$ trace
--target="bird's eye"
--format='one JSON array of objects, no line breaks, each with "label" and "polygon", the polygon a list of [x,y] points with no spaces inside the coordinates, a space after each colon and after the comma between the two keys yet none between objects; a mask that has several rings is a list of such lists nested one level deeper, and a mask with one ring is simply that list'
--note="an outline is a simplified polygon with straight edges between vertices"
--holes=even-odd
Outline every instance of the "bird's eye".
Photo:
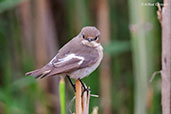
[{"label": "bird's eye", "polygon": [[96,40],[98,39],[98,36],[97,36],[93,39]]},{"label": "bird's eye", "polygon": [[81,36],[84,38],[82,39],[85,39],[85,35]]}]

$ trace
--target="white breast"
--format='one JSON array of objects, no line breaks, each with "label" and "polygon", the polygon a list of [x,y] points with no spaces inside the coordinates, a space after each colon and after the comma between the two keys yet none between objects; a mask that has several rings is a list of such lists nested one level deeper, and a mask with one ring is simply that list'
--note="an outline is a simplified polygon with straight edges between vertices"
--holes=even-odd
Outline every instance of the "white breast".
[{"label": "white breast", "polygon": [[93,65],[89,67],[84,68],[73,72],[69,74],[68,74],[71,78],[76,79],[81,79],[87,76],[95,70],[99,65],[103,57],[103,48],[100,44],[97,48],[99,55],[99,57],[96,63]]}]

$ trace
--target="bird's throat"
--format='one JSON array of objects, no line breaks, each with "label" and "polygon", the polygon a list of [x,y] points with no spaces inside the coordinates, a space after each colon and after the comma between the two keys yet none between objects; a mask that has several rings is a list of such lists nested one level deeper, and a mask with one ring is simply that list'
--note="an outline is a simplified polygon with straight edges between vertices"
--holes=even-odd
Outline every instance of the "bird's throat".
[{"label": "bird's throat", "polygon": [[82,44],[87,46],[96,48],[96,47],[100,46],[100,43],[95,42],[97,41],[92,41],[90,42],[86,40],[82,40]]}]

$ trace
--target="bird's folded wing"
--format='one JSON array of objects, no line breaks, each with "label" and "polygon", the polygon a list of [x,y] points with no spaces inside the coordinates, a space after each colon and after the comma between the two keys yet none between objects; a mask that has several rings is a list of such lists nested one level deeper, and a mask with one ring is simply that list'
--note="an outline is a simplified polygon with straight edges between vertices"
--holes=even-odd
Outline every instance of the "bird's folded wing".
[{"label": "bird's folded wing", "polygon": [[98,58],[98,53],[93,53],[95,54],[85,54],[79,55],[79,56],[74,54],[70,54],[62,58],[58,59],[55,60],[50,63],[54,66],[52,67],[54,67],[52,73],[51,71],[51,75],[53,75],[58,74],[71,72],[82,68],[88,67],[96,63]]},{"label": "bird's folded wing", "polygon": [[96,63],[98,58],[99,57],[98,52],[96,49],[92,49],[91,47],[86,46],[82,44],[80,39],[79,38],[75,38],[73,39],[59,50],[58,54],[48,63],[51,65],[53,65],[53,69],[50,74],[55,75],[55,74],[66,73],[70,72],[83,68],[90,66]]}]

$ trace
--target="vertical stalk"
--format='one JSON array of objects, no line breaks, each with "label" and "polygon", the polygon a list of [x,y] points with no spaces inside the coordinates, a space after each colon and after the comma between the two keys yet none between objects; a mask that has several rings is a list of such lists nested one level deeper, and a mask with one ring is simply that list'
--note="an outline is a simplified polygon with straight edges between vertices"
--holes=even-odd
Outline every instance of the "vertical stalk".
[{"label": "vertical stalk", "polygon": [[[110,90],[111,86],[111,69],[110,62],[111,64],[111,59],[109,54],[105,53],[100,68],[100,77],[101,97],[102,113],[105,114],[112,114],[111,103],[111,94]],[[108,0],[98,0],[98,8],[97,13],[98,27],[101,33],[101,42],[106,45],[110,43],[110,24],[109,13],[109,9]]]},{"label": "vertical stalk", "polygon": [[94,107],[93,110],[94,111],[90,114],[98,114],[98,107]]},{"label": "vertical stalk", "polygon": [[[90,91],[84,91],[84,87],[83,89],[82,85],[79,80],[76,80],[76,114],[89,114],[89,105],[90,95]],[[86,85],[85,86],[86,88]]]},{"label": "vertical stalk", "polygon": [[61,79],[59,83],[59,92],[60,102],[61,110],[61,114],[66,114],[65,109],[65,84],[64,79],[62,76]]},{"label": "vertical stalk", "polygon": [[165,6],[163,7],[162,18],[162,22],[161,20],[162,26],[162,86],[161,84],[162,88],[162,114],[171,114],[171,0],[165,0],[164,2]]},{"label": "vertical stalk", "polygon": [[[50,6],[50,1],[48,0],[33,0],[32,3],[34,4],[32,9],[33,15],[33,26],[32,28],[34,33],[33,34],[35,42],[35,51],[36,59],[37,65],[36,63],[37,68],[39,68],[46,64],[56,53],[57,43],[55,43],[56,41],[56,31],[54,26],[54,22]],[[58,90],[59,92],[58,87],[56,87],[59,83],[59,77],[54,77],[45,79],[40,81],[39,80],[40,87],[41,87],[48,93],[52,93],[56,95],[58,97],[59,95]],[[54,114],[60,113],[60,110],[59,99],[57,100],[56,98],[56,101],[51,109],[52,109]],[[44,112],[45,113],[49,111],[47,108],[42,106],[40,113]]]},{"label": "vertical stalk", "polygon": [[82,114],[89,114],[89,107],[90,95],[90,91],[85,91],[82,96]]},{"label": "vertical stalk", "polygon": [[[134,102],[134,113],[137,114],[146,114],[147,112],[148,100],[147,102],[148,87],[148,81],[152,74],[156,69],[158,66],[157,61],[158,63],[159,57],[158,59],[159,55],[158,54],[159,52],[157,48],[158,46],[159,32],[156,25],[157,18],[156,17],[154,7],[147,6],[143,5],[150,2],[147,0],[129,0],[130,18],[130,28],[131,34],[132,40],[131,38],[132,43],[133,57],[134,68],[135,80],[134,79],[135,86],[134,93],[135,97]],[[149,96],[153,96],[153,92],[151,92],[152,95],[148,95]],[[148,107],[149,109],[154,105],[152,105]]]},{"label": "vertical stalk", "polygon": [[81,84],[79,80],[76,80],[76,114],[82,114],[82,110],[81,97],[82,90],[81,89]]}]

